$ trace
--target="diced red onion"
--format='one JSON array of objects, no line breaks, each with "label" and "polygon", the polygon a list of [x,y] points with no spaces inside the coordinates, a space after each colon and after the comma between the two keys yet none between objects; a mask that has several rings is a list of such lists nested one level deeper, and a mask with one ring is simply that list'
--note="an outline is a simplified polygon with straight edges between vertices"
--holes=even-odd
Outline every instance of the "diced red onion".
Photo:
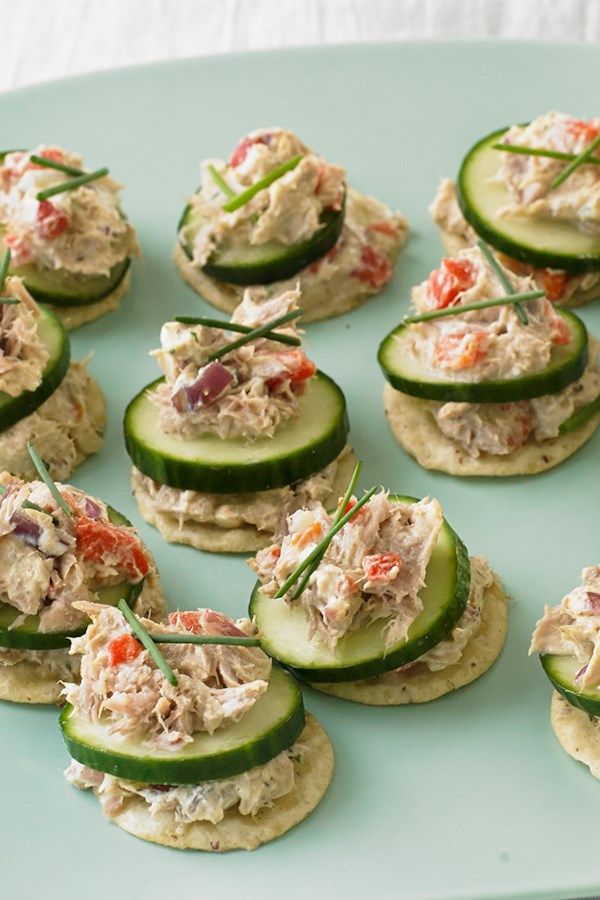
[{"label": "diced red onion", "polygon": [[589,664],[586,664],[578,670],[574,677],[574,681],[579,682],[587,670]]},{"label": "diced red onion", "polygon": [[598,593],[587,591],[588,606],[595,612],[600,612],[600,594]]},{"label": "diced red onion", "polygon": [[10,516],[10,523],[14,525],[13,534],[18,537],[26,543],[37,548],[42,532],[42,528],[34,521],[25,514],[16,509]]},{"label": "diced red onion", "polygon": [[210,363],[201,370],[198,377],[192,384],[183,386],[171,398],[173,404],[179,412],[193,411],[200,406],[208,406],[217,400],[229,386],[233,380],[233,375],[227,368],[217,361]]},{"label": "diced red onion", "polygon": [[86,516],[91,519],[97,519],[101,517],[102,512],[101,507],[90,498],[86,496],[85,499],[85,508]]}]

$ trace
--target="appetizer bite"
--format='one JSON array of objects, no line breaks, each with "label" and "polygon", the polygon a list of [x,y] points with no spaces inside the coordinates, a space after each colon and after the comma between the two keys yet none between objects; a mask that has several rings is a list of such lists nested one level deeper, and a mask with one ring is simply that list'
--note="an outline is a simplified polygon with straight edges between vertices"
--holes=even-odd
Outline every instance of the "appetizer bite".
[{"label": "appetizer bite", "polygon": [[170,613],[167,625],[136,618],[122,601],[114,608],[83,602],[75,605],[93,620],[86,633],[72,642],[71,653],[81,657],[81,684],[65,684],[66,705],[59,721],[72,761],[65,774],[68,781],[82,789],[93,789],[105,814],[124,830],[143,839],[172,847],[213,851],[250,850],[281,835],[310,814],[327,790],[333,770],[333,753],[328,738],[314,717],[305,715],[301,693],[292,677],[274,665],[261,649],[252,624],[247,618],[235,621],[210,609]]},{"label": "appetizer bite", "polygon": [[83,171],[81,157],[58,147],[41,145],[32,151],[8,151],[0,154],[0,235],[5,246],[12,251],[11,274],[21,277],[27,289],[37,301],[50,305],[68,330],[87,323],[118,307],[129,286],[129,268],[132,256],[140,254],[134,228],[123,215],[120,206],[120,186],[110,178],[106,167],[91,172]]},{"label": "appetizer bite", "polygon": [[543,667],[554,688],[551,704],[551,723],[558,740],[569,755],[587,765],[594,776],[600,779],[600,565],[583,569],[580,585],[567,594],[559,605],[545,608],[543,617],[539,620],[533,634],[530,653],[539,653]]},{"label": "appetizer bite", "polygon": [[344,169],[325,160],[305,146],[294,133],[279,128],[260,129],[241,139],[227,164],[222,160],[203,160],[201,167],[202,185],[182,214],[174,259],[185,281],[212,305],[231,313],[241,300],[246,286],[252,285],[252,298],[258,302],[301,284],[305,322],[328,318],[351,310],[381,290],[393,275],[393,264],[407,237],[408,223],[400,213],[392,213],[387,206],[346,186]]},{"label": "appetizer bite", "polygon": [[394,438],[423,466],[456,475],[506,476],[537,473],[551,468],[570,456],[590,438],[600,422],[600,390],[599,345],[573,313],[552,304],[529,276],[509,275],[484,243],[459,252],[455,257],[442,259],[441,266],[411,292],[416,315],[407,317],[381,344],[378,357],[387,381],[383,400]]},{"label": "appetizer bite", "polygon": [[133,462],[132,489],[142,514],[167,540],[217,552],[252,551],[271,543],[285,511],[297,508],[309,500],[327,501],[336,497],[355,464],[347,444],[348,424],[344,394],[329,377],[320,372],[300,348],[298,289],[257,303],[247,291],[230,322],[183,317],[162,326],[161,347],[153,353],[166,376],[143,389],[127,407],[124,425],[127,450]]},{"label": "appetizer bite", "polygon": [[430,208],[434,222],[439,226],[447,252],[453,256],[461,249],[474,245],[479,235],[498,251],[503,264],[516,274],[530,276],[551,300],[570,306],[578,306],[600,297],[600,118],[585,121],[566,114],[550,112],[527,124],[501,129],[481,139],[467,154],[462,163],[457,182],[444,179]]},{"label": "appetizer bite", "polygon": [[143,614],[163,614],[164,602],[154,563],[127,519],[103,502],[69,485],[58,484],[53,481],[35,449],[30,445],[30,452],[41,479],[27,483],[7,472],[0,473],[0,699],[27,703],[52,703],[58,700],[63,680],[76,680],[79,670],[78,660],[69,655],[69,640],[83,633],[89,620],[78,604],[82,602],[114,605],[121,599]]},{"label": "appetizer bite", "polygon": [[277,542],[261,551],[248,563],[259,578],[250,602],[250,615],[260,631],[263,649],[317,690],[363,704],[390,705],[427,702],[473,681],[491,666],[503,647],[506,634],[506,599],[499,580],[483,557],[470,557],[461,541],[443,517],[439,501],[393,495],[374,486],[358,500],[353,494],[360,467],[358,463],[346,492],[333,514],[317,501],[287,516],[284,532]]},{"label": "appetizer bite", "polygon": [[27,442],[34,439],[43,450],[44,457],[53,477],[64,480],[86,457],[100,450],[106,419],[106,403],[98,383],[86,372],[86,361],[70,363],[69,340],[59,319],[46,306],[37,306],[19,277],[5,277],[10,257],[9,251],[5,251],[0,270],[0,468],[25,478],[35,477],[35,469],[27,450]]}]

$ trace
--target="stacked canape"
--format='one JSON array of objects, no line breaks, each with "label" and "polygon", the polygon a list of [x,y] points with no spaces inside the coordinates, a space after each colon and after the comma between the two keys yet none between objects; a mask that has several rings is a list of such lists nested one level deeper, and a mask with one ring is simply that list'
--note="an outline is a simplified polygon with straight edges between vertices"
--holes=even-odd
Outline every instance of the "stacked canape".
[{"label": "stacked canape", "polygon": [[260,551],[250,563],[259,578],[250,602],[250,613],[260,632],[264,650],[318,690],[361,703],[379,706],[430,701],[479,677],[492,665],[502,648],[506,632],[506,596],[485,558],[469,556],[462,542],[443,517],[440,502],[426,498],[420,501],[373,488],[358,500],[352,495],[359,466],[334,514],[317,502],[288,516],[282,536],[274,544]]},{"label": "stacked canape", "polygon": [[85,635],[73,641],[71,652],[81,658],[81,683],[65,685],[66,706],[61,716],[61,726],[72,760],[65,777],[78,788],[95,790],[105,814],[123,829],[143,839],[180,848],[219,851],[254,848],[282,834],[310,814],[327,789],[333,769],[333,753],[327,736],[313,716],[305,716],[302,696],[294,680],[259,649],[254,627],[248,619],[232,620],[209,609],[171,613],[167,625],[136,618],[122,602],[118,609],[82,602],[77,607],[93,620]]},{"label": "stacked canape", "polygon": [[532,639],[530,653],[540,653],[543,667],[554,688],[551,706],[551,723],[556,736],[567,753],[588,766],[595,777],[600,778],[600,565],[583,569],[581,583],[564,597],[559,605],[545,608],[543,617],[538,621]]},{"label": "stacked canape", "polygon": [[54,483],[34,448],[30,446],[30,452],[42,480],[25,482],[7,472],[0,473],[0,698],[17,702],[52,703],[59,699],[61,680],[71,680],[78,675],[78,663],[68,652],[70,639],[85,631],[88,618],[76,605],[84,601],[114,605],[122,598],[136,609],[147,614],[162,614],[164,601],[152,559],[128,521],[110,506],[72,486]]},{"label": "stacked canape", "polygon": [[52,307],[68,329],[75,328],[117,308],[128,289],[131,257],[139,253],[135,230],[122,213],[119,203],[120,186],[108,177],[108,169],[104,168],[89,173],[83,170],[81,156],[57,147],[40,146],[33,151],[11,151],[0,154],[0,235],[5,245],[12,251],[11,274],[20,276],[35,299]]},{"label": "stacked canape", "polygon": [[463,159],[457,182],[444,180],[430,209],[433,219],[439,227],[447,250],[451,255],[483,238],[500,253],[503,264],[517,274],[531,276],[551,300],[570,306],[580,305],[600,297],[600,156],[597,149],[600,145],[600,118],[587,121],[551,111],[527,124],[498,130],[480,140]]},{"label": "stacked canape", "polygon": [[[105,399],[97,383],[87,372],[85,362],[70,363],[69,340],[59,319],[46,306],[38,306],[26,289],[20,278],[2,276],[0,280],[4,284],[0,298],[0,467],[22,477],[35,477],[35,469],[27,451],[27,442],[31,440],[38,442],[53,477],[63,480],[89,455],[100,450],[106,418]],[[4,269],[8,266],[9,254],[4,253]]]},{"label": "stacked canape", "polygon": [[132,489],[144,518],[159,529],[167,540],[213,551],[236,552],[255,550],[271,542],[281,523],[283,513],[312,500],[327,502],[337,496],[354,464],[347,445],[348,425],[345,400],[339,386],[316,368],[303,352],[297,326],[299,293],[296,289],[256,304],[248,291],[229,324],[209,319],[181,319],[163,325],[160,349],[153,351],[166,377],[142,390],[127,407],[124,426],[127,449],[133,462]]},{"label": "stacked canape", "polygon": [[393,275],[393,264],[406,239],[408,224],[404,218],[373,198],[346,187],[344,169],[325,160],[305,146],[294,133],[278,128],[255,130],[240,141],[227,164],[221,160],[205,160],[202,164],[202,185],[185,210],[181,220],[174,258],[185,280],[212,304],[231,313],[241,301],[245,285],[253,285],[253,299],[261,300],[301,284],[305,322],[326,318],[349,311],[379,291]]},{"label": "stacked canape", "polygon": [[388,381],[384,393],[386,412],[395,438],[421,465],[456,475],[500,476],[537,473],[551,468],[570,456],[590,438],[600,422],[600,390],[599,345],[573,313],[552,305],[530,276],[517,276],[506,271],[483,242],[476,246],[459,252],[457,256],[443,259],[440,267],[411,292],[416,315],[409,317],[380,344],[379,360]]}]

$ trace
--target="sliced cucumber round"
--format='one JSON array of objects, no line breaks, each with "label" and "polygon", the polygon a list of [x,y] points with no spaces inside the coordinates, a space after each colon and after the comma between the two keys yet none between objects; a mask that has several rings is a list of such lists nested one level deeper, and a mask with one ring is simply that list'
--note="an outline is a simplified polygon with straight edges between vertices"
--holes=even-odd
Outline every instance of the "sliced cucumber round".
[{"label": "sliced cucumber round", "polygon": [[516,378],[491,380],[479,382],[448,381],[442,371],[438,374],[424,368],[421,363],[410,351],[410,325],[400,325],[385,338],[379,347],[378,360],[386,378],[395,389],[409,395],[429,400],[477,403],[513,402],[556,393],[581,377],[588,363],[588,337],[586,328],[582,321],[571,312],[556,306],[555,310],[569,327],[571,338],[569,344],[553,346],[549,364],[541,371]]},{"label": "sliced cucumber round", "polygon": [[38,335],[46,346],[50,355],[42,374],[42,380],[38,387],[31,391],[24,391],[16,397],[0,391],[0,432],[4,431],[39,408],[57,389],[67,373],[70,360],[70,347],[68,338],[61,322],[53,312],[41,307],[37,327]]},{"label": "sliced cucumber round", "polygon": [[150,397],[161,379],[145,387],[130,403],[125,413],[124,426],[126,449],[133,463],[141,472],[158,482],[178,489],[223,494],[263,491],[292,484],[319,471],[335,459],[345,446],[349,428],[344,395],[339,387],[327,376],[320,372],[310,381],[300,400],[301,414],[291,419],[271,438],[265,437],[249,442],[242,439],[223,440],[213,435],[184,440],[161,431],[158,410]]},{"label": "sliced cucumber round", "polygon": [[[297,244],[287,245],[275,240],[255,245],[232,243],[224,243],[215,250],[202,268],[207,275],[220,281],[238,285],[268,284],[290,278],[312,263],[322,258],[337,242],[344,224],[344,202],[340,210],[327,209],[322,214],[319,227],[311,237]],[[196,235],[205,221],[190,203],[185,210],[179,224],[181,246],[189,259],[193,259],[193,247]]]},{"label": "sliced cucumber round", "polygon": [[119,738],[111,734],[108,725],[95,723],[75,714],[72,705],[66,705],[60,716],[60,726],[71,757],[82,764],[117,777],[143,783],[172,784],[197,784],[201,782],[231,777],[268,762],[295,742],[304,728],[305,718],[302,695],[291,676],[274,666],[272,670],[267,691],[238,722],[217,730],[213,734],[197,733],[191,743],[176,751],[149,748],[141,737]]},{"label": "sliced cucumber round", "polygon": [[[291,670],[299,677],[310,682],[341,682],[372,677],[399,667],[413,661],[440,642],[458,622],[466,606],[470,588],[470,564],[466,548],[445,520],[426,571],[425,586],[419,594],[424,608],[410,627],[407,638],[386,647],[386,620],[381,619],[358,631],[341,638],[334,651],[318,638],[308,639],[308,618],[301,606],[265,596],[257,583],[250,601],[249,610],[260,632],[262,649]],[[391,496],[399,502],[417,502],[411,497]]]},{"label": "sliced cucumber round", "polygon": [[[70,646],[69,638],[81,636],[87,628],[87,623],[68,631],[39,631],[39,615],[28,616],[16,627],[11,627],[14,621],[21,616],[21,612],[10,604],[0,602],[0,647],[18,649],[45,650],[65,648]],[[125,583],[100,589],[97,593],[97,602],[115,607],[122,597],[130,607],[143,589],[144,579],[137,584]],[[110,520],[113,524],[131,526],[129,520],[109,505],[107,511]]]},{"label": "sliced cucumber round", "polygon": [[589,688],[582,690],[577,687],[574,679],[576,674],[582,667],[581,663],[575,657],[552,654],[542,654],[540,659],[545,672],[554,687],[570,704],[592,716],[600,716],[600,689]]},{"label": "sliced cucumber round", "polygon": [[42,269],[32,264],[20,267],[11,266],[8,273],[22,278],[25,286],[34,298],[39,302],[59,307],[70,307],[88,305],[100,301],[117,288],[126,276],[131,260],[127,258],[114,266],[107,275],[84,275],[71,273],[61,269],[56,270]]},{"label": "sliced cucumber round", "polygon": [[457,180],[457,197],[463,215],[478,234],[494,247],[516,260],[537,266],[563,270],[572,273],[600,270],[600,237],[580,230],[574,225],[548,217],[535,219],[531,217],[500,215],[499,211],[513,201],[503,182],[496,177],[501,163],[502,152],[491,148],[500,141],[508,129],[500,129],[482,139],[472,147],[463,160]]}]

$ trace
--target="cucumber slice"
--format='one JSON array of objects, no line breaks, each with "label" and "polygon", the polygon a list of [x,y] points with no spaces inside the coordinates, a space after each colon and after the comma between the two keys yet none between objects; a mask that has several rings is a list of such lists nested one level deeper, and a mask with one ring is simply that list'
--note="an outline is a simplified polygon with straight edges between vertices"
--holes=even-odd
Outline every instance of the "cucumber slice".
[{"label": "cucumber slice", "polygon": [[267,691],[239,721],[210,734],[198,733],[192,742],[177,751],[149,749],[141,738],[119,738],[111,735],[106,725],[93,723],[75,714],[72,705],[66,705],[60,716],[60,724],[70,756],[82,764],[117,777],[143,783],[172,784],[195,784],[205,781],[231,777],[265,763],[293,744],[304,728],[305,718],[301,692],[291,676],[274,666],[272,670]]},{"label": "cucumber slice", "polygon": [[[288,279],[312,263],[320,259],[335,245],[343,229],[345,202],[345,197],[340,210],[325,210],[321,217],[320,226],[310,238],[297,244],[289,245],[274,241],[256,245],[224,243],[215,250],[202,268],[206,275],[223,282],[240,285],[267,284]],[[192,206],[188,204],[179,223],[181,247],[191,261],[193,255],[193,244],[199,229],[205,221]]]},{"label": "cucumber slice", "polygon": [[483,138],[471,148],[462,162],[457,181],[457,197],[463,215],[479,235],[490,244],[514,259],[537,266],[563,270],[572,273],[600,270],[600,236],[581,232],[576,226],[550,218],[533,220],[525,217],[499,215],[499,210],[512,202],[508,190],[496,177],[501,161],[501,151],[492,149],[492,145],[500,141],[508,129],[503,128]]},{"label": "cucumber slice", "polygon": [[[259,630],[263,649],[282,664],[292,669],[297,676],[310,682],[341,682],[371,677],[394,669],[413,661],[442,640],[458,622],[466,606],[470,588],[470,565],[466,548],[445,520],[426,571],[426,585],[420,593],[424,608],[411,626],[407,638],[385,648],[385,620],[380,620],[341,639],[334,651],[317,639],[308,640],[308,620],[305,612],[299,605],[290,606],[282,599],[271,599],[261,593],[260,584],[256,585],[250,601],[249,610]],[[416,502],[414,498],[395,496],[397,502]]]},{"label": "cucumber slice", "polygon": [[574,677],[581,668],[581,664],[575,657],[552,654],[542,654],[540,659],[545,672],[554,687],[571,705],[582,710],[591,716],[600,716],[600,689],[587,689],[582,691],[575,685]]},{"label": "cucumber slice", "polygon": [[38,387],[32,391],[25,391],[14,397],[0,391],[0,432],[4,431],[39,408],[57,389],[67,373],[70,360],[70,345],[62,323],[52,311],[41,307],[37,328],[39,336],[48,349],[49,357],[42,374],[42,380]]},{"label": "cucumber slice", "polygon": [[[15,607],[6,603],[0,603],[0,647],[18,649],[46,650],[70,647],[70,638],[80,636],[86,631],[87,623],[71,631],[55,631],[39,632],[39,615],[28,616],[17,628],[11,628],[12,623],[22,614]],[[104,588],[98,592],[97,601],[114,607],[122,597],[130,607],[143,589],[144,579],[137,584],[126,583]],[[131,525],[128,519],[108,505],[107,509],[110,521],[116,525]]]},{"label": "cucumber slice", "polygon": [[126,276],[131,260],[127,258],[114,266],[108,275],[83,275],[71,273],[61,269],[55,270],[41,269],[32,264],[19,267],[11,266],[8,273],[22,278],[27,289],[37,301],[59,307],[72,307],[92,304],[104,298],[118,287]]},{"label": "cucumber slice", "polygon": [[158,410],[151,398],[151,393],[162,380],[155,381],[142,390],[130,403],[125,413],[124,426],[126,449],[133,463],[140,471],[158,482],[180,489],[222,494],[263,491],[292,484],[319,471],[335,459],[345,446],[349,428],[344,394],[331,378],[320,372],[310,381],[300,401],[301,415],[290,420],[271,438],[262,438],[249,442],[239,439],[223,440],[213,435],[185,440],[163,433],[160,428]]},{"label": "cucumber slice", "polygon": [[596,399],[577,410],[568,418],[561,423],[559,430],[559,434],[566,434],[576,430],[587,422],[591,418],[600,412],[600,394]]},{"label": "cucumber slice", "polygon": [[570,328],[571,340],[567,345],[553,346],[549,365],[541,371],[517,378],[493,380],[476,383],[444,380],[444,373],[437,374],[425,370],[407,349],[409,341],[409,326],[400,325],[385,338],[379,347],[378,360],[386,378],[395,389],[409,395],[429,400],[477,403],[513,402],[555,393],[563,389],[582,376],[588,361],[588,337],[586,327],[578,317],[563,308],[555,307],[556,311]]}]

